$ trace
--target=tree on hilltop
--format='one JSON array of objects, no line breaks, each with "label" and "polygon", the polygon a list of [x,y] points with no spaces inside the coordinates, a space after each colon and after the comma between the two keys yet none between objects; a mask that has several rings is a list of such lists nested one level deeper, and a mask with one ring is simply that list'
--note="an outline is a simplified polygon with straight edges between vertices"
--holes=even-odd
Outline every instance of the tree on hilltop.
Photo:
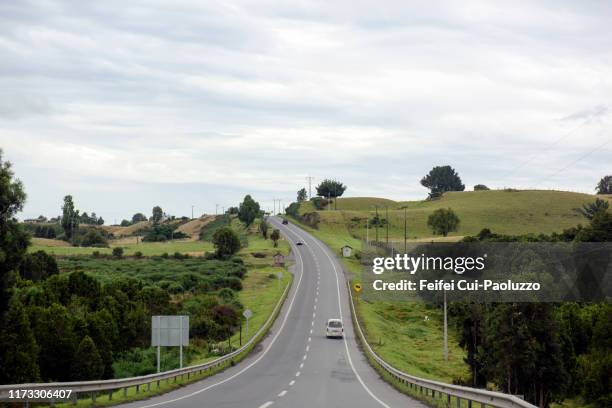
[{"label": "tree on hilltop", "polygon": [[447,166],[435,166],[427,175],[422,178],[421,183],[426,188],[430,189],[429,197],[432,198],[438,197],[444,193],[450,191],[465,191],[465,186],[462,182],[457,172],[450,166],[446,165]]},{"label": "tree on hilltop", "polygon": [[612,175],[605,175],[599,182],[597,186],[597,194],[612,194]]}]

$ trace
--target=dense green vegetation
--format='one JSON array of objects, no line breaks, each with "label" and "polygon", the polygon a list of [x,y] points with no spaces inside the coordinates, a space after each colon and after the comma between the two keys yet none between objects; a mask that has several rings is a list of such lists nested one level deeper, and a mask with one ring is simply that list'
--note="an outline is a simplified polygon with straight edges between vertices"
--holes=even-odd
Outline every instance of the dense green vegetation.
[{"label": "dense green vegetation", "polygon": [[[609,375],[612,370],[612,306],[608,303],[567,303],[562,304],[542,303],[481,304],[469,303],[456,303],[451,305],[451,313],[454,317],[461,335],[460,344],[467,351],[466,362],[470,367],[470,385],[485,387],[490,381],[496,384],[505,392],[524,395],[526,399],[540,406],[547,406],[552,402],[579,395],[585,400],[603,407],[612,404],[612,380]],[[612,242],[612,213],[603,208],[594,214],[589,224],[567,230],[559,234],[545,235],[512,236],[495,234],[486,229],[477,236],[465,239],[492,242],[524,241],[549,242],[559,241],[572,242]]]},{"label": "dense green vegetation", "polygon": [[[0,181],[3,193],[0,197],[0,255],[2,260],[0,271],[2,301],[0,311],[0,383],[87,380],[151,373],[156,370],[153,351],[149,346],[151,316],[158,314],[186,314],[190,316],[190,334],[192,345],[186,351],[187,362],[206,359],[235,347],[235,338],[241,327],[243,305],[240,298],[252,301],[253,295],[240,297],[248,268],[257,264],[257,286],[248,285],[264,303],[248,306],[258,314],[254,320],[261,325],[271,310],[270,306],[280,297],[281,289],[291,278],[284,277],[281,287],[263,263],[274,245],[259,236],[253,219],[253,232],[235,220],[223,229],[235,238],[231,253],[211,253],[197,258],[179,252],[146,258],[140,250],[134,250],[132,257],[127,257],[122,246],[98,249],[86,256],[71,256],[56,258],[44,251],[26,252],[30,237],[13,215],[22,208],[26,196],[20,183],[14,179],[9,164],[3,163],[0,155]],[[63,234],[73,242],[83,242],[77,222],[78,212],[68,195],[64,203],[65,222]],[[247,254],[232,257],[241,247],[238,236],[254,234],[253,242],[260,257],[254,263]],[[162,369],[175,368],[177,364],[175,351],[164,353]],[[86,227],[83,239],[95,240],[106,231]],[[201,248],[207,245],[201,241],[193,243]],[[270,282],[262,281],[260,272],[264,274]],[[152,244],[136,244],[139,249]],[[155,219],[160,211],[153,211]],[[228,346],[219,348],[219,342]],[[64,247],[75,250],[84,248]]]}]

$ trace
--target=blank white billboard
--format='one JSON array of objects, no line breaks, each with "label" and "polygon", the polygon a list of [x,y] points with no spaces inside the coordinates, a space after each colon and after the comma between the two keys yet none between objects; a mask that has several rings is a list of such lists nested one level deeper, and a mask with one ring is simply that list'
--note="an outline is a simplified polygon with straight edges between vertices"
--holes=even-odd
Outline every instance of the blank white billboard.
[{"label": "blank white billboard", "polygon": [[189,342],[189,316],[152,316],[151,346],[180,346],[182,341],[182,346],[188,346]]}]

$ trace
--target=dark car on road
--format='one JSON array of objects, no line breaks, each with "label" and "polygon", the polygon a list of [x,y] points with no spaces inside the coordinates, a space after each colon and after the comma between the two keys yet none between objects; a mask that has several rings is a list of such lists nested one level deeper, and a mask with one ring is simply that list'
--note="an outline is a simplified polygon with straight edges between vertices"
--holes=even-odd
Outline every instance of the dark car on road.
[{"label": "dark car on road", "polygon": [[283,225],[287,225],[288,224],[288,220],[287,219],[283,219],[282,222]]}]

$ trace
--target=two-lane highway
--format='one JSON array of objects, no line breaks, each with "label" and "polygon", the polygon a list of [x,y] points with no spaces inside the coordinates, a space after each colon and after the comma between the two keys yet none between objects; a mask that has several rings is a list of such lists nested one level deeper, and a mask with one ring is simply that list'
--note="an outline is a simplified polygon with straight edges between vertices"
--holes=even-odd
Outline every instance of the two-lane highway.
[{"label": "two-lane highway", "polygon": [[[282,311],[266,337],[253,353],[239,364],[217,375],[155,398],[125,405],[136,408],[163,407],[207,407],[258,408],[279,407],[425,407],[421,404],[403,395],[379,378],[357,347],[351,317],[345,279],[340,265],[331,251],[314,237],[292,224],[282,225],[280,219],[271,216],[268,220],[290,242],[295,257],[294,274],[294,283]],[[344,339],[326,339],[325,334],[325,324],[329,318],[341,318],[345,328]]]}]

